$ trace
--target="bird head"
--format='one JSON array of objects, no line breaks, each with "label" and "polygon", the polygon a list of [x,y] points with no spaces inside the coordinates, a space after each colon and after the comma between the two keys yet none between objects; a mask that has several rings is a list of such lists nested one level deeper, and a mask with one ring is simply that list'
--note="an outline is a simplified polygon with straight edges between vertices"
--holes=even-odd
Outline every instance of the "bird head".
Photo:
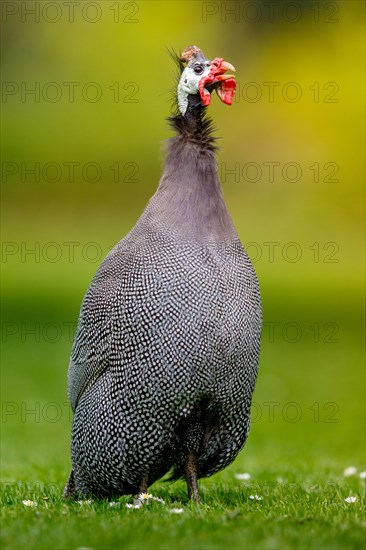
[{"label": "bird head", "polygon": [[211,61],[207,59],[199,48],[195,46],[189,46],[183,52],[181,56],[180,61],[187,64],[181,75],[178,85],[178,106],[182,115],[185,115],[188,105],[188,95],[194,95],[199,94],[202,106],[208,106],[210,103],[212,90],[215,90],[221,101],[231,106],[236,87],[235,76],[230,74],[225,74],[227,70],[235,71],[235,69],[230,63],[226,62],[221,58],[216,58]]}]

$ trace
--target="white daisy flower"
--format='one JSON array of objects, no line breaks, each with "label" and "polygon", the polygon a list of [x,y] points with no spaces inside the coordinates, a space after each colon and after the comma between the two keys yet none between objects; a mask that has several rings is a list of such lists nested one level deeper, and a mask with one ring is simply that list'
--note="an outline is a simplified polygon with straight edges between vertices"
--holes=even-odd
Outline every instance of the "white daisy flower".
[{"label": "white daisy flower", "polygon": [[170,513],[175,514],[181,514],[185,511],[184,510],[183,508],[174,508],[170,510],[169,509]]},{"label": "white daisy flower", "polygon": [[140,502],[137,504],[132,504],[126,503],[126,507],[130,509],[137,509],[142,507],[142,503]]},{"label": "white daisy flower", "polygon": [[346,501],[344,502],[351,503],[355,503],[357,500],[358,499],[354,496],[350,496],[344,499]]},{"label": "white daisy flower", "polygon": [[161,502],[159,503],[165,504],[165,501],[161,498],[152,496],[152,500],[156,501],[157,502]]},{"label": "white daisy flower", "polygon": [[239,474],[235,474],[235,478],[239,480],[249,480],[251,477],[252,476],[248,473],[237,473]]},{"label": "white daisy flower", "polygon": [[116,507],[120,506],[121,503],[117,501],[113,501],[115,502],[109,502],[109,507]]},{"label": "white daisy flower", "polygon": [[343,472],[343,476],[346,477],[350,477],[356,474],[357,473],[357,469],[353,466],[349,466],[351,467],[347,467]]},{"label": "white daisy flower", "polygon": [[151,500],[165,504],[164,500],[158,497],[153,496],[152,494],[146,493],[140,493],[137,498],[138,499],[134,499],[134,504],[137,505],[137,504],[144,505],[148,503]]},{"label": "white daisy flower", "polygon": [[248,497],[252,500],[254,500],[261,501],[262,499],[263,498],[257,495],[251,495]]},{"label": "white daisy flower", "polygon": [[34,501],[30,500],[22,500],[23,505],[27,507],[37,507],[38,505],[38,503]]},{"label": "white daisy flower", "polygon": [[[138,497],[134,499],[133,504],[127,504],[125,505],[129,508],[136,509],[141,507],[149,503],[150,499],[151,500],[165,504],[165,502],[162,498],[156,497],[151,494],[141,492],[138,496]],[[112,503],[110,503],[111,507]]]},{"label": "white daisy flower", "polygon": [[362,471],[361,473],[360,471],[359,477],[362,479],[366,479],[366,471]]},{"label": "white daisy flower", "polygon": [[152,495],[148,493],[143,493],[143,492],[139,494],[137,498],[142,501],[144,500],[148,500],[154,497],[152,496],[154,495]]},{"label": "white daisy flower", "polygon": [[84,505],[91,505],[93,501],[91,500],[81,500],[77,501],[79,505],[83,506]]}]

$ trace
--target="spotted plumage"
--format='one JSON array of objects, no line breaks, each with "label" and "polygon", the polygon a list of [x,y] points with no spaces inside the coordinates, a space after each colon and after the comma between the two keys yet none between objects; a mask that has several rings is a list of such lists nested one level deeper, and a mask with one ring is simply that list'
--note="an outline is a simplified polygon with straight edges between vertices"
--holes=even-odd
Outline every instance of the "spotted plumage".
[{"label": "spotted plumage", "polygon": [[261,301],[255,272],[240,242],[224,201],[216,169],[214,138],[199,93],[188,95],[186,112],[172,117],[171,122],[178,135],[169,140],[164,171],[157,190],[131,232],[115,246],[100,266],[86,294],[82,305],[69,368],[69,397],[74,414],[72,430],[72,470],[64,495],[109,496],[142,491],[173,468],[173,477],[186,476],[190,495],[198,500],[197,478],[212,475],[232,462],[246,441],[249,429],[251,399],[257,375],[261,326]]}]

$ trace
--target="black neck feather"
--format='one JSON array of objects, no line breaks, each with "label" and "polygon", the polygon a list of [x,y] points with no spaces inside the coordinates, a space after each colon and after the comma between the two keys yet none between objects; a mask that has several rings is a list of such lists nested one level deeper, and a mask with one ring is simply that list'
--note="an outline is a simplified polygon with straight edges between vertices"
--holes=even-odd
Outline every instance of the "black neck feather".
[{"label": "black neck feather", "polygon": [[225,204],[218,175],[215,154],[215,139],[212,134],[212,122],[205,117],[205,108],[197,101],[196,96],[189,96],[189,104],[186,114],[174,116],[169,119],[171,124],[178,134],[169,139],[167,145],[167,153],[164,171],[158,189],[151,201],[149,209],[156,219],[168,229],[192,239],[201,241],[207,239],[223,242],[231,241],[236,235],[236,231]]},{"label": "black neck feather", "polygon": [[168,120],[173,129],[185,140],[195,143],[206,150],[215,151],[217,150],[216,139],[213,135],[214,126],[212,120],[206,116],[206,107],[202,107],[200,94],[188,95],[188,106],[185,114],[183,115],[179,114],[168,118]]}]

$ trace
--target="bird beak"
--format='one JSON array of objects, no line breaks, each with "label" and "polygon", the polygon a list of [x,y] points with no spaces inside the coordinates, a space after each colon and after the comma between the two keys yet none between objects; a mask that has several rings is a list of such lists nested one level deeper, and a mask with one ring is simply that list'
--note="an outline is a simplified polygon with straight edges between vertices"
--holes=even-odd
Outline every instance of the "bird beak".
[{"label": "bird beak", "polygon": [[[228,70],[235,72],[236,70],[233,65],[219,58],[216,58],[216,59],[212,61],[210,65],[211,69],[211,71],[218,75],[222,75]],[[229,77],[235,78],[234,75],[223,75],[227,78],[231,78]]]},{"label": "bird beak", "polygon": [[206,89],[211,92],[215,89],[218,96],[225,104],[231,105],[232,103],[236,87],[235,76],[231,74],[225,74],[227,70],[235,72],[235,69],[233,65],[225,61],[221,58],[215,58],[210,64],[210,69],[209,74],[201,79],[199,87],[203,104],[206,105],[210,103]]}]

